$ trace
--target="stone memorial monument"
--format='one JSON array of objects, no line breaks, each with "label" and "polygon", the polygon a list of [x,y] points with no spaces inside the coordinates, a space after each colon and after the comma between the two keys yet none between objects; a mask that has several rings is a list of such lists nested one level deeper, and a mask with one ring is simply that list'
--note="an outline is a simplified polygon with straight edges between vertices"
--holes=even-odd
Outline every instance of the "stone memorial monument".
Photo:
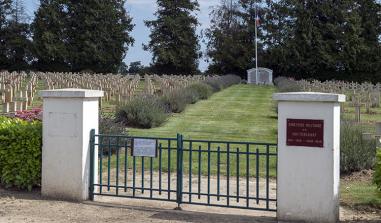
[{"label": "stone memorial monument", "polygon": [[258,67],[258,72],[256,72],[256,68],[251,69],[247,71],[248,79],[248,84],[255,84],[260,85],[258,84],[269,85],[273,85],[273,71],[267,68]]}]

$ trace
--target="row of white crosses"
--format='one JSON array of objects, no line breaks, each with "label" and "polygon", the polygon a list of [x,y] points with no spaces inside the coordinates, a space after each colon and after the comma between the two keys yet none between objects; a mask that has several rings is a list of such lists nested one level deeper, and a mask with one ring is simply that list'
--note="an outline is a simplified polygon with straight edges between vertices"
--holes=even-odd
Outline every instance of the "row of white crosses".
[{"label": "row of white crosses", "polygon": [[139,90],[142,79],[140,75],[101,74],[79,73],[36,72],[28,73],[22,72],[18,73],[0,72],[0,84],[1,102],[3,105],[3,112],[7,113],[22,110],[26,110],[32,103],[37,89],[36,88],[39,83],[43,84],[43,89],[47,89],[78,88],[102,90],[105,92],[105,96],[101,99],[101,102],[110,102],[118,104],[122,104],[128,102],[132,97],[141,93],[153,95],[154,94],[163,95],[185,87],[189,85],[206,79],[208,76],[197,75],[193,76],[157,75],[144,75],[144,89]]},{"label": "row of white crosses", "polygon": [[12,113],[18,111],[27,110],[30,105],[31,107],[36,92],[37,80],[37,76],[33,74],[28,75],[24,72],[19,73],[15,72],[10,73],[5,71],[0,73],[0,88],[2,109],[2,113]]},{"label": "row of white crosses", "polygon": [[[360,122],[361,111],[361,107],[365,107],[367,113],[370,113],[371,107],[380,107],[381,91],[381,84],[379,83],[376,84],[366,83],[346,82],[342,81],[329,81],[321,82],[316,80],[312,81],[301,80],[297,83],[302,87],[303,91],[317,91],[331,93],[338,93],[347,95],[348,99],[351,103],[351,106],[355,107],[355,112],[356,114],[355,119]],[[341,107],[344,108],[344,106]]]},{"label": "row of white crosses", "polygon": [[46,84],[48,89],[69,88],[79,88],[101,90],[105,91],[105,97],[101,100],[108,101],[114,101],[119,103],[126,100],[131,97],[135,92],[138,86],[140,80],[140,76],[136,75],[125,75],[103,74],[75,73],[39,73],[39,76],[44,80]]},{"label": "row of white crosses", "polygon": [[162,95],[165,94],[172,92],[175,90],[182,89],[190,85],[191,84],[199,82],[205,80],[209,77],[207,76],[198,75],[194,76],[185,76],[165,75],[161,76],[155,75],[153,75],[153,79],[159,86],[159,90],[157,90],[157,93]]}]

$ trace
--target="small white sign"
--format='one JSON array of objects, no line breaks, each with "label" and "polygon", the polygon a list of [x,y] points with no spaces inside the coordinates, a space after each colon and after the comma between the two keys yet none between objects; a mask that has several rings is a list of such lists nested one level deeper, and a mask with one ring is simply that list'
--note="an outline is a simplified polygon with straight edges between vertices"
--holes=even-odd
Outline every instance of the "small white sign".
[{"label": "small white sign", "polygon": [[133,156],[142,157],[156,157],[157,155],[157,147],[156,140],[150,139],[133,139]]}]

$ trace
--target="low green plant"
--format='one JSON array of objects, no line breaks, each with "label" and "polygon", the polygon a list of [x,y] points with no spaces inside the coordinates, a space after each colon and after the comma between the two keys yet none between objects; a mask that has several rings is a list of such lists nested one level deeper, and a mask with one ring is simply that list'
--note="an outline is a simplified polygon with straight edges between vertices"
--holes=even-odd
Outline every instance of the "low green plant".
[{"label": "low green plant", "polygon": [[341,125],[341,154],[340,167],[342,173],[349,173],[366,169],[371,169],[375,163],[376,147],[376,139],[364,139],[361,125],[355,124],[349,121],[343,121]]},{"label": "low green plant", "polygon": [[8,188],[13,187],[31,190],[33,186],[37,186],[40,185],[41,175],[41,159],[42,137],[42,125],[40,121],[26,121],[16,118],[12,118],[0,117],[0,180],[1,184]]},{"label": "low green plant", "polygon": [[132,99],[124,105],[119,108],[116,113],[116,121],[120,122],[128,126],[135,127],[145,128],[149,128],[156,127],[162,124],[167,119],[168,115],[165,110],[165,106],[159,98],[155,96],[145,95],[141,95]]},{"label": "low green plant", "polygon": [[165,106],[165,107],[168,112],[179,113],[185,110],[186,106],[191,103],[192,99],[192,97],[189,93],[189,91],[187,95],[185,92],[187,91],[174,91],[162,96],[161,101]]},{"label": "low green plant", "polygon": [[116,135],[122,134],[125,133],[126,129],[125,124],[124,126],[121,122],[117,122],[115,118],[104,114],[102,114],[99,121],[99,133],[103,134]]},{"label": "low green plant", "polygon": [[380,192],[381,190],[381,149],[378,149],[377,151],[375,167],[374,168],[375,172],[374,173],[374,182],[377,186],[377,188]]},{"label": "low green plant", "polygon": [[205,83],[209,85],[211,88],[213,92],[217,92],[223,89],[231,86],[235,84],[239,84],[241,82],[241,78],[239,76],[228,74],[230,75],[226,75],[217,77],[212,77],[206,80]]},{"label": "low green plant", "polygon": [[199,100],[205,100],[209,98],[212,94],[213,93],[212,88],[208,85],[204,83],[195,83],[187,87],[187,89],[191,89],[192,91],[197,92]]},{"label": "low green plant", "polygon": [[277,88],[279,92],[298,92],[302,91],[302,89],[294,79],[285,77],[278,77],[274,79],[274,84]]}]

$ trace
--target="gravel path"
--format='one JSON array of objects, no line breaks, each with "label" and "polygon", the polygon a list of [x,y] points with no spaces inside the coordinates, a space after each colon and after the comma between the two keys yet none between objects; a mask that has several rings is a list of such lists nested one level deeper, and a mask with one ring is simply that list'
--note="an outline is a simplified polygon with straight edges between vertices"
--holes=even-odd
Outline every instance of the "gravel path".
[{"label": "gravel path", "polygon": [[[252,211],[237,209],[218,208],[199,206],[193,206],[183,205],[183,211],[172,210],[176,207],[176,204],[164,202],[144,201],[140,200],[104,197],[97,197],[95,202],[76,203],[63,201],[56,201],[44,199],[37,190],[29,193],[25,192],[11,191],[0,189],[0,223],[39,222],[43,223],[48,222],[137,222],[153,222],[157,223],[168,222],[178,222],[189,223],[201,222],[230,223],[234,222],[244,223],[248,222],[255,223],[276,223],[275,213]],[[356,212],[349,209],[341,208],[341,217],[344,222],[381,222],[381,216],[375,213]]]}]

